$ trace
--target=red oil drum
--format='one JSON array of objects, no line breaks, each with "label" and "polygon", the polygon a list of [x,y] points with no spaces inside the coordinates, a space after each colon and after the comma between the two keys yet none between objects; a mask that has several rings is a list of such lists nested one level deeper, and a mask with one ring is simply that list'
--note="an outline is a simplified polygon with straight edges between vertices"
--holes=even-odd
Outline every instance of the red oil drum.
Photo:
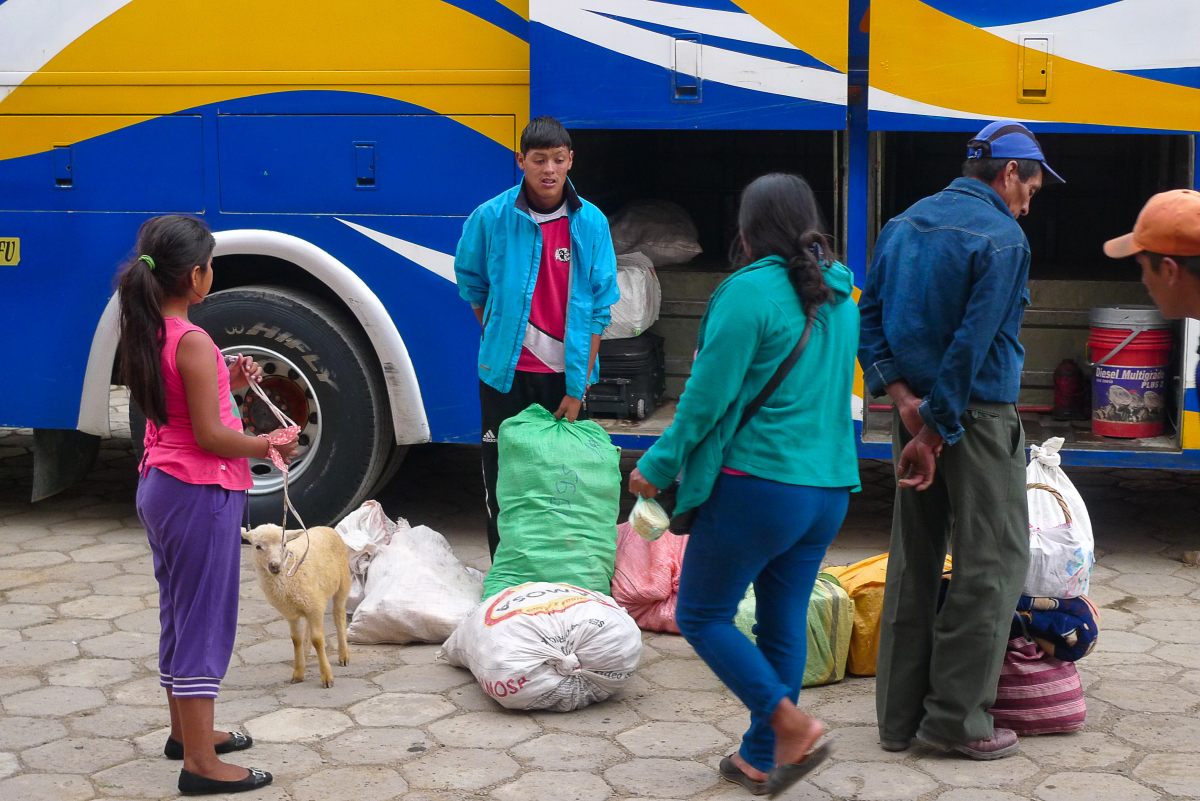
[{"label": "red oil drum", "polygon": [[1091,327],[1088,343],[1090,359],[1094,366],[1092,432],[1104,436],[1124,438],[1143,438],[1159,436],[1164,432],[1167,374],[1173,343],[1173,334],[1167,321],[1152,306],[1114,306],[1093,308],[1090,315]]}]

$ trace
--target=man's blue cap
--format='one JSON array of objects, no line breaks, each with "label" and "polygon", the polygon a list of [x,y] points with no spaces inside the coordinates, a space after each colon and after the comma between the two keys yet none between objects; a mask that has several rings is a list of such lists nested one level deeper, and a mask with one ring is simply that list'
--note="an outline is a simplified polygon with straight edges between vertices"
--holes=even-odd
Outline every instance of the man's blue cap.
[{"label": "man's blue cap", "polygon": [[1001,120],[991,123],[981,130],[967,146],[967,158],[1031,159],[1039,162],[1048,181],[1062,183],[1066,181],[1047,164],[1039,143],[1031,131],[1019,122]]}]

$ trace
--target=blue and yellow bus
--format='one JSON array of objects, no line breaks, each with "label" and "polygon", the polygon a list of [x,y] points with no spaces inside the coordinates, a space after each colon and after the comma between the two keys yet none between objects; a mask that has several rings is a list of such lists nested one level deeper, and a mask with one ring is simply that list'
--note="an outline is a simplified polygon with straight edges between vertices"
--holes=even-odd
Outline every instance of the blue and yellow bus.
[{"label": "blue and yellow bus", "polygon": [[[1040,195],[1025,225],[1034,253],[1022,406],[1030,439],[1063,434],[1066,463],[1178,469],[1200,467],[1200,410],[1192,380],[1200,331],[1193,320],[1178,328],[1169,377],[1167,431],[1157,438],[1117,441],[1093,436],[1085,423],[1057,422],[1048,414],[1055,366],[1066,357],[1083,363],[1090,307],[1148,302],[1133,267],[1105,260],[1099,243],[1127,230],[1145,198],[1161,189],[1195,185],[1195,134],[1200,124],[1200,9],[1166,0],[1014,0],[1002,4],[952,0],[352,0],[336,4],[311,0],[0,0],[0,353],[15,379],[0,401],[0,425],[34,428],[39,497],[78,477],[107,427],[116,338],[113,276],[143,218],[168,211],[201,215],[217,233],[216,287],[195,315],[225,350],[254,354],[268,369],[267,389],[305,428],[289,486],[310,519],[331,521],[387,481],[410,444],[479,441],[476,365],[478,325],[454,287],[453,253],[463,219],[475,206],[520,179],[512,152],[530,114],[555,114],[576,137],[575,186],[610,214],[632,199],[666,199],[684,207],[697,224],[704,253],[691,262],[659,270],[668,379],[667,401],[644,421],[609,423],[618,445],[643,448],[665,427],[689,369],[698,319],[722,275],[741,186],[769,169],[802,172],[813,184],[832,232],[862,284],[875,234],[888,218],[957,175],[965,140],[988,119],[1027,121],[1069,183]],[[853,400],[864,456],[887,458],[890,414],[859,388]],[[275,516],[283,478],[267,463],[255,464],[254,515]],[[249,427],[270,427],[265,412],[249,400],[243,406]]]}]

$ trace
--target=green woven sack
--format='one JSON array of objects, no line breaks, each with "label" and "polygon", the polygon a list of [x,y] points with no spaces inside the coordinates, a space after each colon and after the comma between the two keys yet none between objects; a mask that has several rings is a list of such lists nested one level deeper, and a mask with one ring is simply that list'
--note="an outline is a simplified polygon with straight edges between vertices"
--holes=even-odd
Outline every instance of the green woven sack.
[{"label": "green woven sack", "polygon": [[498,437],[499,465],[497,484],[499,547],[484,583],[484,598],[524,582],[565,583],[609,595],[614,568],[620,488],[619,449],[613,445],[608,435],[596,422],[556,420],[544,407],[535,404],[501,424]]},{"label": "green woven sack", "polygon": [[[853,622],[853,601],[835,578],[827,573],[820,573],[815,582],[807,613],[807,657],[803,681],[803,687],[818,686],[842,681],[845,674]],[[752,585],[737,610],[735,625],[752,640],[756,640],[753,629],[755,623],[756,603],[754,590]]]}]

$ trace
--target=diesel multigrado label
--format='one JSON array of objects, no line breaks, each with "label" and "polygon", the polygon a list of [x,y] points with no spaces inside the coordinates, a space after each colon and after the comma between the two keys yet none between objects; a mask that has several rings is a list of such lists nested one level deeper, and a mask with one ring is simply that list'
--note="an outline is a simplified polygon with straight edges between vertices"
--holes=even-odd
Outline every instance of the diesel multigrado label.
[{"label": "diesel multigrado label", "polygon": [[20,263],[20,239],[16,237],[0,237],[0,266],[14,266]]}]

